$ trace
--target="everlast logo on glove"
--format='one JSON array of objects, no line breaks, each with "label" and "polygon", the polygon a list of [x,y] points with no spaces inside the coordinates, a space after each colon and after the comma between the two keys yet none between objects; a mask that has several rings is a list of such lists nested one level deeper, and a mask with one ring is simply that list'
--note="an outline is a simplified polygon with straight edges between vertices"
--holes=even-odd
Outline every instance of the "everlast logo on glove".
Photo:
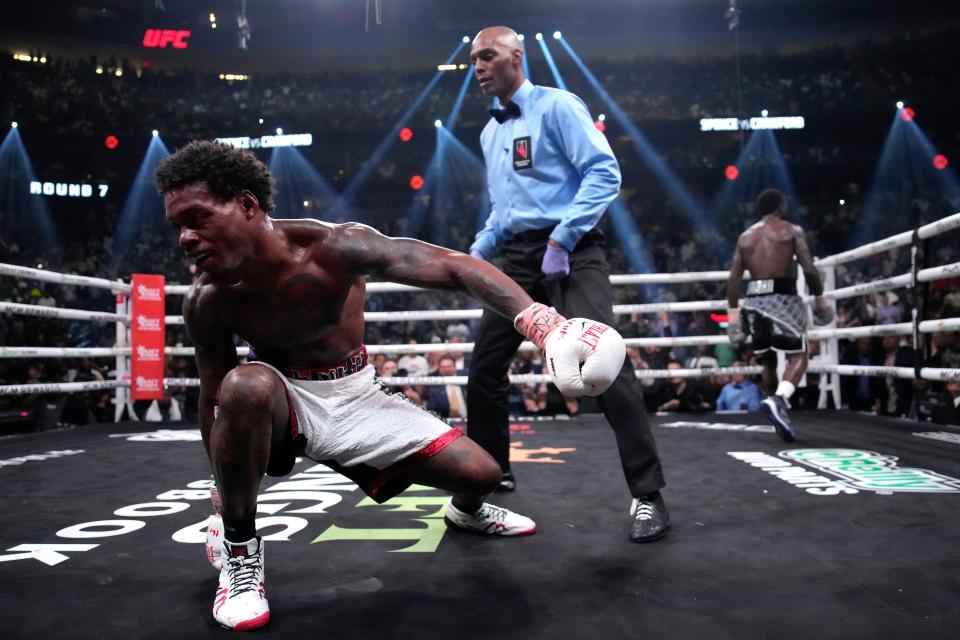
[{"label": "everlast logo on glove", "polygon": [[523,137],[514,139],[513,144],[513,166],[515,170],[520,170],[532,168],[532,148],[530,135]]},{"label": "everlast logo on glove", "polygon": [[595,322],[578,337],[578,341],[579,341],[589,346],[592,350],[596,350],[597,344],[600,338],[610,327]]}]

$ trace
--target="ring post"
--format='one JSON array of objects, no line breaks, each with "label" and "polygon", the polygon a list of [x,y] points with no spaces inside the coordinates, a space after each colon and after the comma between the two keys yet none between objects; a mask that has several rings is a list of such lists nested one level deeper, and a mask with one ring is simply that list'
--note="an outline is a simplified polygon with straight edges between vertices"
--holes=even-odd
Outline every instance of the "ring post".
[{"label": "ring post", "polygon": [[[128,402],[129,388],[123,385],[115,388],[114,399],[114,422],[120,422],[124,409]],[[121,291],[114,291],[116,307],[116,313],[128,319],[130,313],[127,294]],[[126,347],[128,326],[126,322],[118,320],[115,324],[115,347],[120,348]],[[123,381],[128,377],[127,360],[125,355],[117,354],[115,361],[115,376],[117,381]]]},{"label": "ring post", "polygon": [[914,231],[911,246],[911,286],[913,293],[913,302],[911,306],[912,336],[912,345],[914,353],[914,366],[915,374],[918,380],[921,376],[921,369],[925,360],[925,352],[924,343],[920,331],[920,320],[924,315],[930,283],[921,284],[918,278],[920,270],[924,267],[926,253],[925,248],[927,241],[921,240],[918,227]]}]

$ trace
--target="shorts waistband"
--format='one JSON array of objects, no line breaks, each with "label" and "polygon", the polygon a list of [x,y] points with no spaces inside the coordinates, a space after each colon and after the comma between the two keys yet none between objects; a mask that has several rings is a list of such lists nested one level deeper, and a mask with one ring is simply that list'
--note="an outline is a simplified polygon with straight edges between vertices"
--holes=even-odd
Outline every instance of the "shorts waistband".
[{"label": "shorts waistband", "polygon": [[770,278],[766,279],[751,280],[747,283],[746,296],[754,296],[774,294],[797,295],[796,280],[792,278]]},{"label": "shorts waistband", "polygon": [[298,380],[306,380],[323,381],[341,379],[361,371],[368,363],[368,355],[365,345],[361,345],[361,349],[340,362],[316,366],[302,367],[289,367],[281,370],[286,377]]}]

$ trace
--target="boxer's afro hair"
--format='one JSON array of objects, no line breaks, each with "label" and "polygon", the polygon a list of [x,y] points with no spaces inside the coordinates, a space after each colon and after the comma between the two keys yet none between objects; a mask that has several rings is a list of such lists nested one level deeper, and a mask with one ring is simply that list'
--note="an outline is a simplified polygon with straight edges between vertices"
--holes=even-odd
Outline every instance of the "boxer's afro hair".
[{"label": "boxer's afro hair", "polygon": [[223,202],[238,195],[244,190],[249,190],[257,199],[262,210],[267,213],[274,209],[273,197],[276,192],[275,183],[267,167],[250,151],[236,148],[213,140],[192,141],[160,163],[154,174],[155,184],[161,195],[197,182],[206,182],[211,193]]},{"label": "boxer's afro hair", "polygon": [[776,212],[779,208],[787,206],[787,198],[782,192],[776,189],[768,189],[760,193],[755,204],[755,210],[758,215],[762,216]]}]

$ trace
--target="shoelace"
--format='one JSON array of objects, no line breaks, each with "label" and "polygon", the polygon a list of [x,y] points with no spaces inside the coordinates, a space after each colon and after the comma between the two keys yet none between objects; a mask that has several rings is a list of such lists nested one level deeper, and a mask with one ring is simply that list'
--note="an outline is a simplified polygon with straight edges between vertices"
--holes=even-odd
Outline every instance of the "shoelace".
[{"label": "shoelace", "polygon": [[227,559],[228,567],[228,572],[230,579],[230,594],[233,596],[256,589],[259,585],[256,576],[259,563],[259,554],[247,557],[235,557]]},{"label": "shoelace", "polygon": [[648,520],[652,518],[654,513],[654,506],[652,502],[648,500],[641,500],[637,499],[634,515],[636,520]]},{"label": "shoelace", "polygon": [[505,521],[507,510],[489,504],[485,504],[479,514],[482,519],[491,519],[495,521]]}]

